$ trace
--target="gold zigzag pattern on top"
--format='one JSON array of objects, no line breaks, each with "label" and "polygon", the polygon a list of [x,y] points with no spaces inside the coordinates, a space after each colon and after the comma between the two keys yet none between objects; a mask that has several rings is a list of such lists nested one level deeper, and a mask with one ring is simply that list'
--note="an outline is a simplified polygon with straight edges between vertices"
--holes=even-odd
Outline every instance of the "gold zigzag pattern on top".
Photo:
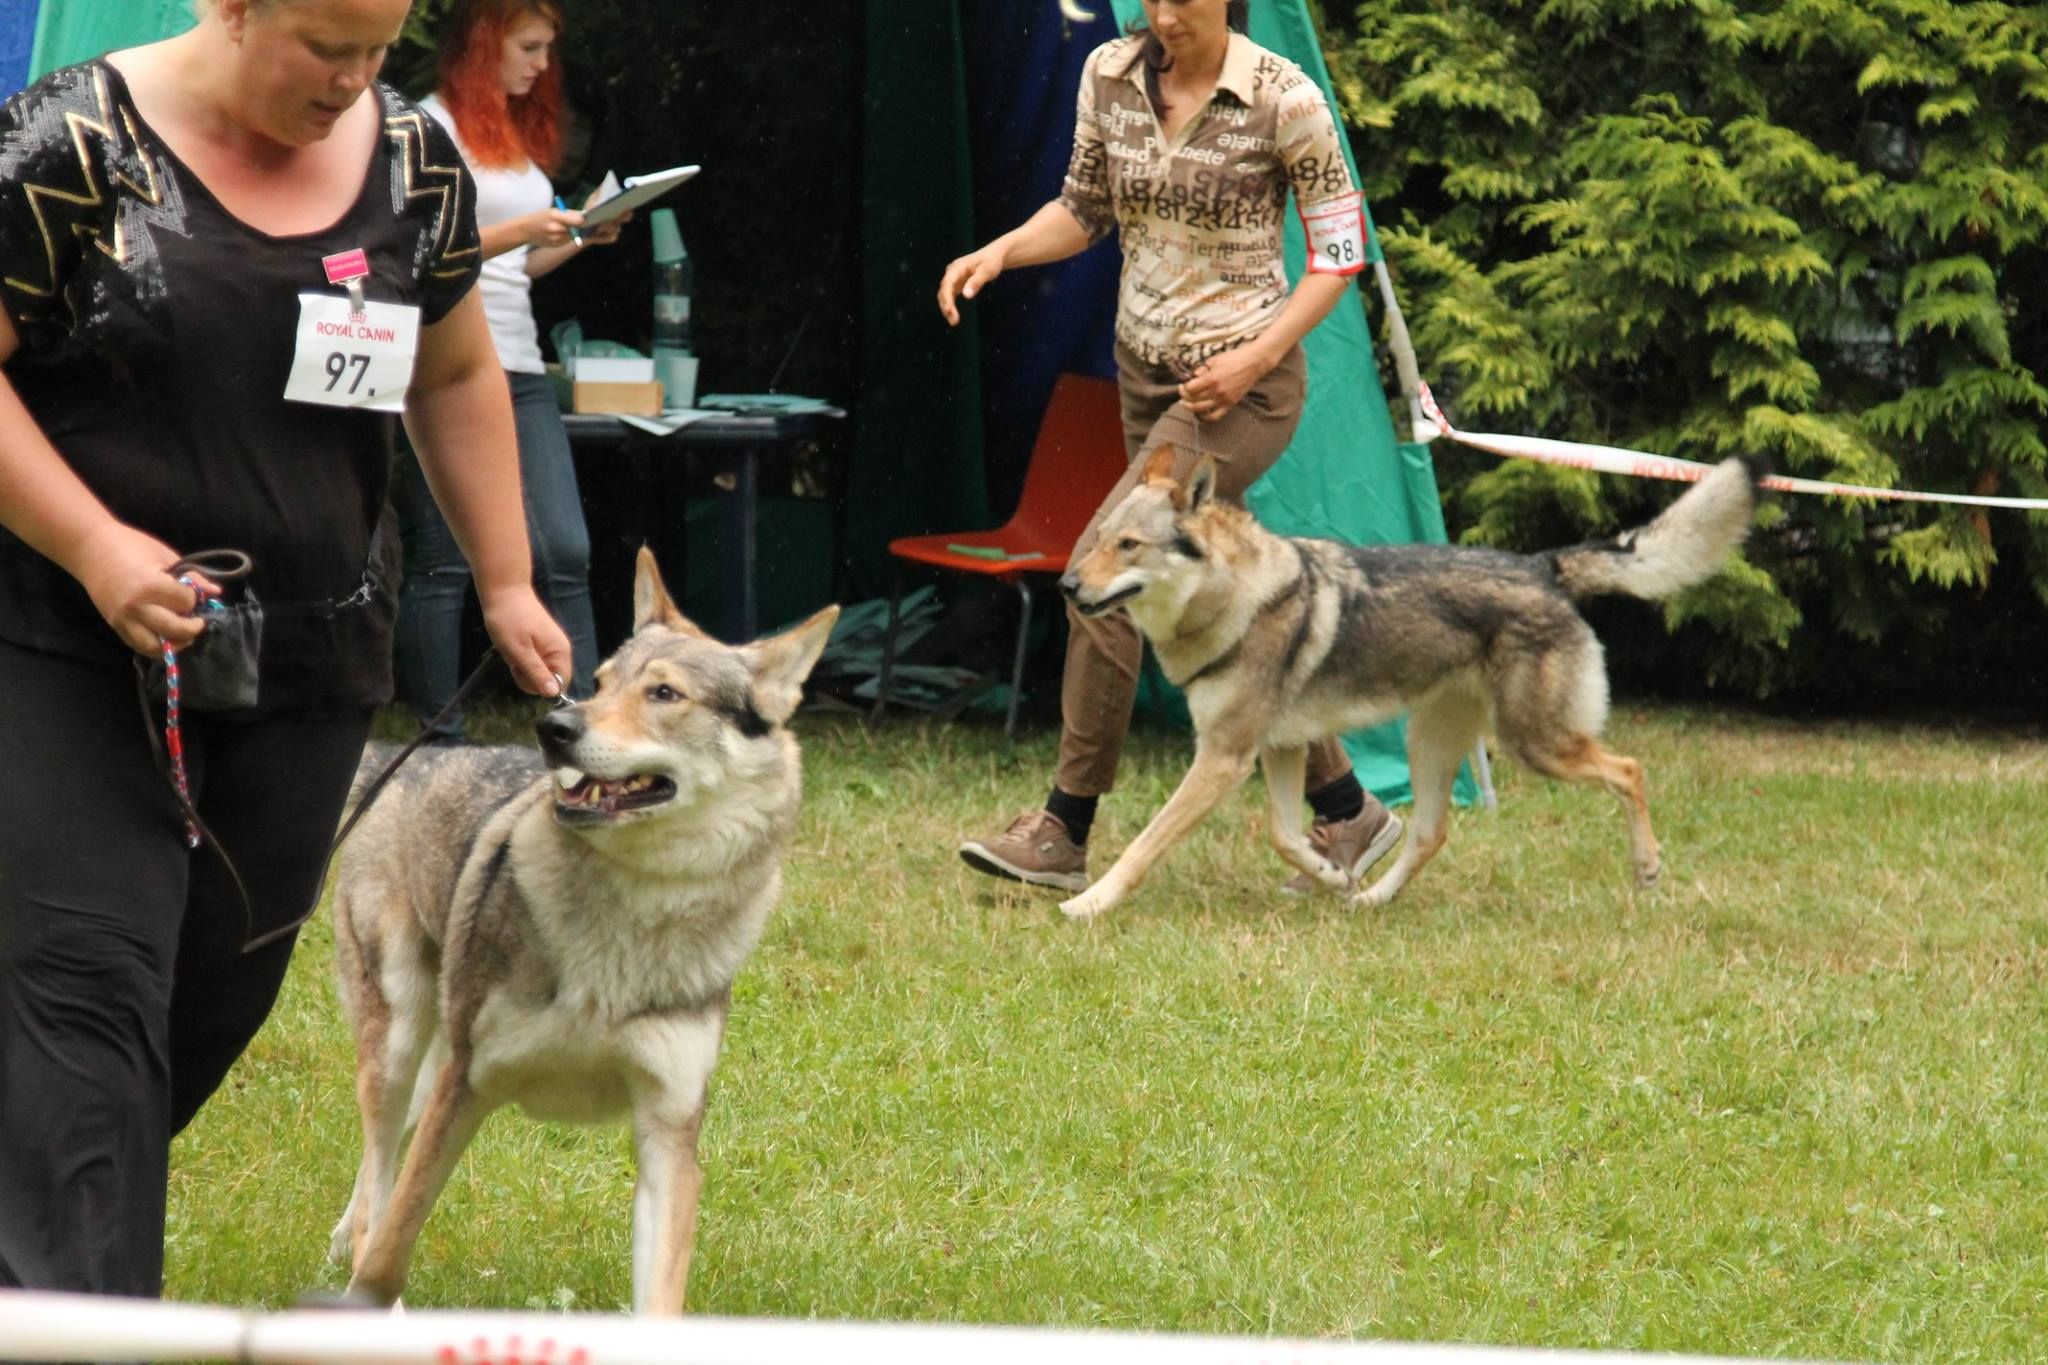
[{"label": "gold zigzag pattern on top", "polygon": [[[103,140],[111,150],[112,181],[132,191],[152,207],[161,206],[163,195],[154,168],[142,147],[133,118],[125,108],[118,115],[146,183],[138,183],[121,170],[120,144],[113,130],[115,115],[103,70],[92,68],[93,92],[97,108],[96,118],[72,109],[62,114],[78,161],[82,191],[72,191],[53,185],[25,184],[24,193],[44,246],[47,282],[41,285],[12,276],[3,281],[7,286],[38,297],[53,297],[58,287],[58,249],[46,205],[53,204],[96,209],[106,205],[106,194],[94,169],[92,134]],[[112,222],[112,244],[108,243],[96,222],[80,221],[69,224],[71,234],[91,244],[118,264],[126,265],[128,243],[118,214]]]},{"label": "gold zigzag pattern on top", "polygon": [[[406,199],[438,199],[435,258],[443,265],[428,272],[436,278],[459,277],[469,269],[466,264],[450,265],[480,253],[480,245],[455,249],[453,240],[459,228],[463,177],[460,166],[439,166],[427,160],[428,141],[423,112],[416,110],[387,117],[385,124],[387,135],[398,145]],[[423,183],[433,179],[441,183]]]}]

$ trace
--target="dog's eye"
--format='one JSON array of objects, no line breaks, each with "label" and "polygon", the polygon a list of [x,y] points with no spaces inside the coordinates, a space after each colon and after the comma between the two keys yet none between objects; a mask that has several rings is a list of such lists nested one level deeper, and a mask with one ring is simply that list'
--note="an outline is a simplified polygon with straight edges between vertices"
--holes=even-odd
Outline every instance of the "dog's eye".
[{"label": "dog's eye", "polygon": [[683,700],[682,694],[670,685],[662,683],[654,685],[647,690],[647,697],[651,700],[658,703],[670,703]]},{"label": "dog's eye", "polygon": [[1141,542],[1134,537],[1124,536],[1118,542],[1118,550],[1125,552],[1133,552],[1140,547]]}]

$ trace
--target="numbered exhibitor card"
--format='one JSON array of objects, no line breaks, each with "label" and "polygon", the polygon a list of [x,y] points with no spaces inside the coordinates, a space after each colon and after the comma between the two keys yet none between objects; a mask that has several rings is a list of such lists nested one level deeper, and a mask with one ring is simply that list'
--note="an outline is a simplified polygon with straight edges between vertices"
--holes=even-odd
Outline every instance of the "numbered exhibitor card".
[{"label": "numbered exhibitor card", "polygon": [[358,313],[346,296],[309,292],[300,294],[300,313],[293,361],[284,396],[285,400],[390,413],[401,413],[416,357],[420,326],[420,310],[414,306],[371,301]]},{"label": "numbered exhibitor card", "polygon": [[1313,273],[1348,275],[1361,271],[1367,263],[1367,245],[1361,193],[1354,192],[1301,211],[1308,247],[1308,269]]}]

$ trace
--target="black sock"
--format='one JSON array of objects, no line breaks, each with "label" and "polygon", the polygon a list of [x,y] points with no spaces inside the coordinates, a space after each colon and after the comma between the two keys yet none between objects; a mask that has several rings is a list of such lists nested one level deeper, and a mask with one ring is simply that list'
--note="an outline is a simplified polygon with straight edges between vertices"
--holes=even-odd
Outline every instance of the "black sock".
[{"label": "black sock", "polygon": [[1071,795],[1055,787],[1049,795],[1045,808],[1066,826],[1069,836],[1076,845],[1085,845],[1096,810],[1099,797]]},{"label": "black sock", "polygon": [[1361,813],[1365,804],[1365,792],[1353,771],[1347,770],[1344,775],[1313,792],[1308,793],[1307,799],[1318,820],[1335,823],[1352,819]]}]

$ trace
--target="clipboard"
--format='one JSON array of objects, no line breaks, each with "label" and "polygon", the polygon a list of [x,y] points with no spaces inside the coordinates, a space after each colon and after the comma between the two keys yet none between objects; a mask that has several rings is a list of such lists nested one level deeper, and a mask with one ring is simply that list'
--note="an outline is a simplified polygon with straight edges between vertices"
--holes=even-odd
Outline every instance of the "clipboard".
[{"label": "clipboard", "polygon": [[702,168],[695,164],[626,178],[623,182],[615,181],[608,173],[604,187],[610,186],[614,191],[584,211],[583,228],[598,226],[665,194],[698,174]]}]

